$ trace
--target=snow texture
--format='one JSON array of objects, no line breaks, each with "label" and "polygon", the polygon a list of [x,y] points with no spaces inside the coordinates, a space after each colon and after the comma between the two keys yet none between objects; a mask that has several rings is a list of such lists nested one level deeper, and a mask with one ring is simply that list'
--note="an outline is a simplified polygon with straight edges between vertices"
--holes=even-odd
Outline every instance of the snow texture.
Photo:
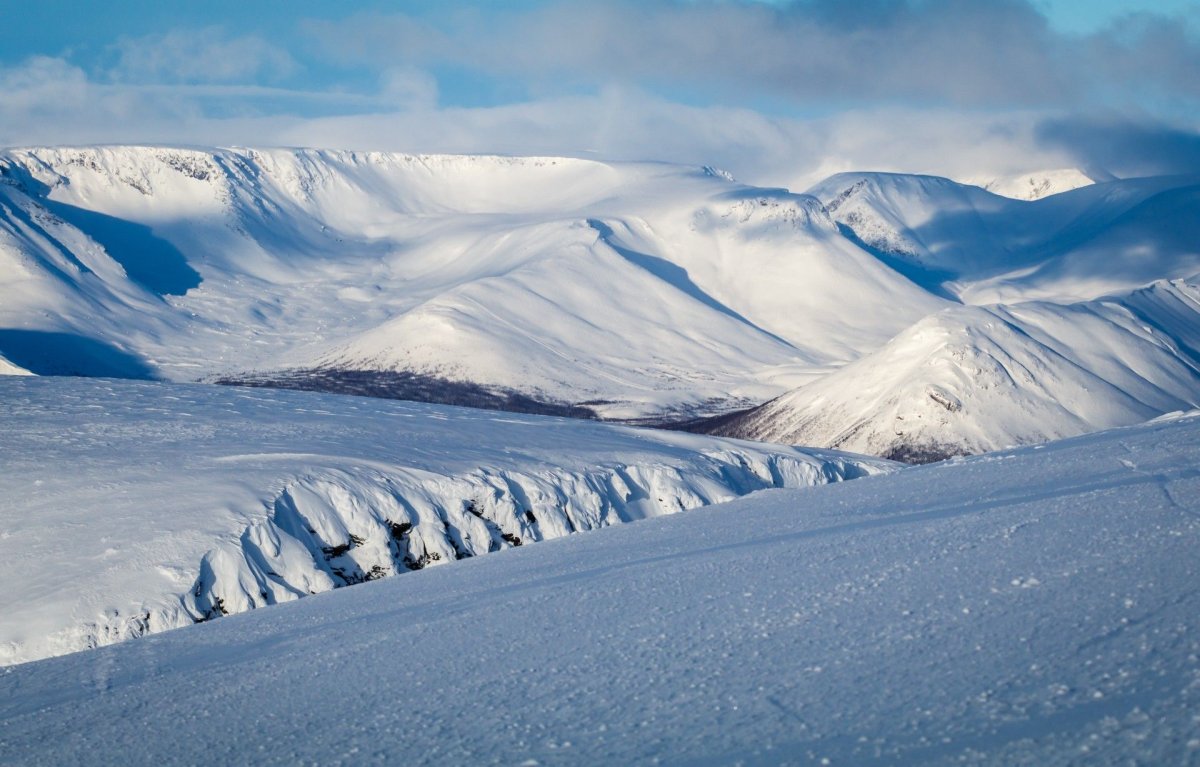
[{"label": "snow texture", "polygon": [[372,583],[106,648],[0,671],[0,761],[19,765],[60,764],[601,764],[1195,764],[1200,755],[1200,413],[1191,412],[1143,426],[800,491],[770,490],[728,504],[589,533]]},{"label": "snow texture", "polygon": [[800,389],[720,424],[715,433],[796,444],[813,444],[919,462],[1039,442],[1141,422],[1167,412],[1200,406],[1200,286],[1182,281],[1156,283],[1131,293],[1068,305],[1040,302],[948,309],[922,320],[879,350]]},{"label": "snow texture", "polygon": [[149,382],[0,377],[0,583],[0,663],[15,663],[107,644],[329,590],[583,531],[718,503],[764,488],[808,486],[886,471],[888,462],[817,450],[803,450],[601,424],[333,395]]},{"label": "snow texture", "polygon": [[1060,169],[981,179],[972,179],[967,182],[981,187],[994,194],[1014,199],[1032,201],[1090,185],[1096,181],[1079,169],[1071,168]]},{"label": "snow texture", "polygon": [[[183,380],[319,368],[405,372],[514,390],[541,400],[588,404],[609,418],[633,418],[669,411],[716,412],[763,401],[811,378],[812,367],[855,358],[942,304],[842,236],[817,199],[745,186],[710,170],[658,164],[604,163],[577,159],[431,156],[304,150],[101,148],[16,150],[0,155],[0,354],[35,373]],[[862,320],[885,301],[891,312],[869,323]]]},{"label": "snow texture", "polygon": [[[1188,344],[1197,320],[1187,307],[1145,330],[1109,306],[1138,291],[1177,291],[1183,306],[1200,276],[1200,180],[1189,176],[1103,181],[1026,201],[937,177],[880,173],[836,174],[803,194],[746,186],[711,168],[544,157],[432,156],[316,150],[87,147],[0,151],[0,358],[0,372],[263,383],[646,423],[693,422],[774,402],[736,434],[920,458],[1042,440],[1137,421],[1200,401]],[[1054,170],[1033,178],[1034,191],[1067,189],[1082,177]],[[940,392],[953,395],[962,408],[926,412]],[[992,407],[1002,392],[1034,408]],[[985,381],[960,385],[954,379],[977,368]],[[1071,329],[1073,318],[1083,320],[1097,336]]]}]

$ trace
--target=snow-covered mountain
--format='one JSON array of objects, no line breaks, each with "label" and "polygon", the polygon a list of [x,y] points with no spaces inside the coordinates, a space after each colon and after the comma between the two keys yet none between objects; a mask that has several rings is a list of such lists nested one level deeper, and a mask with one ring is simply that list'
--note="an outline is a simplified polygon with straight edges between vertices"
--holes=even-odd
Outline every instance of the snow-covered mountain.
[{"label": "snow-covered mountain", "polygon": [[808,486],[888,471],[891,463],[857,456],[570,420],[324,394],[129,381],[0,377],[0,467],[0,663],[15,663],[101,645],[369,580],[583,531],[718,503],[762,488]]},{"label": "snow-covered mountain", "polygon": [[1012,201],[941,178],[844,173],[812,189],[847,233],[918,283],[958,303],[919,320],[878,349],[764,405],[702,424],[700,430],[755,439],[830,446],[909,460],[927,460],[1036,442],[1142,421],[1165,412],[1200,405],[1200,217],[1200,188],[1194,179],[1160,178],[1098,184],[1035,202]]},{"label": "snow-covered mountain", "polygon": [[1200,272],[1200,217],[1200,177],[1160,177],[1099,183],[1033,202],[1007,199],[978,188],[935,177],[872,173],[837,174],[808,191],[821,200],[841,227],[914,281],[955,301],[972,304],[1041,300],[1064,302],[1090,300],[1109,293],[1141,287],[1159,279],[1188,278]]},{"label": "snow-covered mountain", "polygon": [[967,179],[966,183],[978,186],[998,195],[1014,199],[1031,201],[1090,185],[1097,180],[1075,167],[995,177]]},{"label": "snow-covered mountain", "polygon": [[953,455],[977,453],[1141,422],[1168,411],[1200,407],[1200,284],[1163,281],[1130,293],[1074,304],[1033,302],[1004,305],[952,307],[923,319],[878,350],[810,384],[752,410],[723,419],[708,430],[714,433],[796,444],[814,444],[907,460],[931,460]]},{"label": "snow-covered mountain", "polygon": [[[184,380],[311,367],[404,372],[522,392],[537,399],[587,403],[605,416],[638,416],[674,409],[719,409],[762,401],[810,377],[811,366],[853,360],[941,303],[844,238],[814,198],[736,184],[719,172],[654,164],[614,164],[558,158],[430,157],[346,152],[92,148],[8,151],[0,160],[0,354],[36,373],[80,373]],[[885,300],[893,309],[886,317],[864,321]]]},{"label": "snow-covered mountain", "polygon": [[[1200,412],[1187,417],[1063,442],[805,490],[769,490],[738,501],[413,573],[110,647],[7,669],[0,676],[0,760],[16,764],[594,764],[1194,764],[1200,744],[1200,565]],[[76,512],[76,524],[104,536],[103,528]],[[560,427],[527,423],[526,430],[544,435]],[[475,414],[470,432],[483,435],[485,417]],[[36,578],[3,583],[36,590]],[[310,408],[320,400],[280,398]]]},{"label": "snow-covered mountain", "polygon": [[[1066,326],[1080,306],[1171,280],[1186,294],[1200,269],[1200,178],[1113,179],[1026,202],[941,178],[877,173],[838,174],[802,194],[746,186],[713,169],[555,158],[454,157],[302,150],[102,148],[8,150],[0,155],[0,354],[9,366],[35,373],[243,382],[404,397],[531,411],[661,422],[724,414],[777,400],[744,434],[754,438],[802,438],[905,454],[882,437],[929,386],[946,386],[924,363],[940,353],[911,340],[958,332],[967,374],[990,359],[1039,357],[1027,336],[983,331],[991,317],[1031,311],[1065,318],[1044,333],[1070,341],[1084,371],[1066,375],[1058,358],[1013,378],[1014,401],[1058,401],[1025,414],[989,406],[984,385],[961,386],[957,430],[904,435],[969,451],[1136,421],[1197,400],[1185,353],[1165,366],[1153,338],[1130,344],[1111,321],[1099,335],[1072,335]],[[1186,311],[1169,315],[1157,332],[1169,339],[1184,339],[1194,318]],[[1107,354],[1108,329],[1122,339],[1120,355]],[[826,426],[811,425],[821,391]],[[875,436],[846,443],[850,429]]]}]

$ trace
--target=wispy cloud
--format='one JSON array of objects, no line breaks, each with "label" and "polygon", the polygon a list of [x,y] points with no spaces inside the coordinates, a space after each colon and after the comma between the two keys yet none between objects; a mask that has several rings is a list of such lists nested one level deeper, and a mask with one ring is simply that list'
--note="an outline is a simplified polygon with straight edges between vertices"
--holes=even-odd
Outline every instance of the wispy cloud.
[{"label": "wispy cloud", "polygon": [[285,49],[254,36],[230,36],[218,26],[195,29],[178,29],[159,34],[118,40],[113,46],[118,59],[108,73],[112,79],[124,82],[147,83],[225,83],[281,79],[296,72],[300,66]]},{"label": "wispy cloud", "polygon": [[[551,0],[518,5],[435,6],[433,10],[287,22],[275,36],[203,26],[115,40],[85,66],[70,56],[36,56],[0,70],[0,144],[126,142],[334,146],[405,151],[575,155],[721,165],[750,182],[803,188],[827,173],[855,169],[894,170],[971,177],[1076,165],[1127,175],[1200,168],[1200,45],[1192,22],[1139,13],[1090,35],[1057,32],[1028,0],[807,0],[771,4],[714,0],[587,3]],[[500,91],[471,100],[463,89]]]}]

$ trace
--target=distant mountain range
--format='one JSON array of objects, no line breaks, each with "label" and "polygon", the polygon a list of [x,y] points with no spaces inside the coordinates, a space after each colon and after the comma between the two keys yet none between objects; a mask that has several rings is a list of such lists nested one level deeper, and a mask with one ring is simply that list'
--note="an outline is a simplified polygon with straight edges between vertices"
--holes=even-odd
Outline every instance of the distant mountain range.
[{"label": "distant mountain range", "polygon": [[1200,301],[1200,187],[1193,177],[1101,181],[1074,170],[987,181],[997,193],[936,177],[871,173],[839,174],[802,194],[742,185],[716,169],[556,158],[458,157],[299,150],[96,147],[12,150],[0,153],[0,372],[235,382],[332,390],[643,422],[690,422],[693,428],[747,437],[841,447],[914,460],[977,451],[1131,423],[1200,403]]}]

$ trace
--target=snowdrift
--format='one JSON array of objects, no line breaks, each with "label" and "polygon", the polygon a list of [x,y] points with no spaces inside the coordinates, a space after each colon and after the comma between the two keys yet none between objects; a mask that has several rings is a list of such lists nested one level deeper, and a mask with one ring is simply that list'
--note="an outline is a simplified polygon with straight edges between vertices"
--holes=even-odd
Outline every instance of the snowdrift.
[{"label": "snowdrift", "polygon": [[0,377],[0,419],[5,433],[0,452],[0,579],[0,662],[14,663],[78,650],[293,600],[311,594],[598,528],[719,503],[763,488],[808,486],[888,471],[888,462],[826,451],[793,449],[594,423],[310,393],[127,381]]}]

